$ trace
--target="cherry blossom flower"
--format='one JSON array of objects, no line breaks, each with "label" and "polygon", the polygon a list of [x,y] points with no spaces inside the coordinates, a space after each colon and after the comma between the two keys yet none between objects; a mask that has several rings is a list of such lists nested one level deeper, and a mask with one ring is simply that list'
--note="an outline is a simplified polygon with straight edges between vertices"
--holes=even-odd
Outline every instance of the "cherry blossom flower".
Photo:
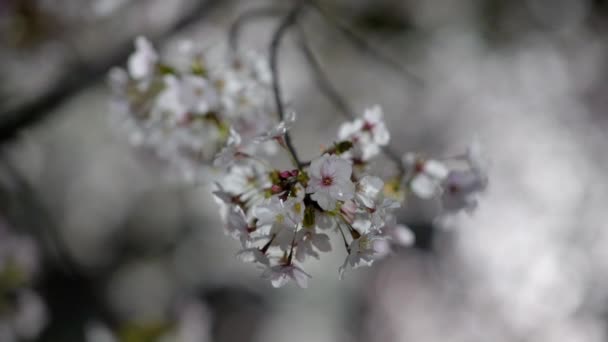
[{"label": "cherry blossom flower", "polygon": [[369,208],[374,208],[376,200],[379,195],[383,190],[384,182],[378,177],[367,175],[360,179],[356,186],[355,199],[357,201],[362,205]]},{"label": "cherry blossom flower", "polygon": [[144,37],[136,37],[135,44],[136,51],[128,58],[128,70],[131,77],[137,80],[149,79],[155,72],[157,63],[159,59],[158,55],[150,42]]},{"label": "cherry blossom flower", "polygon": [[302,288],[307,288],[308,284],[308,279],[312,277],[299,267],[292,263],[287,265],[282,264],[274,266],[267,267],[262,275],[263,279],[269,279],[273,287],[277,288],[282,287],[287,284],[290,279],[296,282],[297,285]]},{"label": "cherry blossom flower", "polygon": [[371,266],[373,262],[385,254],[383,250],[382,242],[384,239],[383,237],[374,233],[360,235],[350,243],[348,250],[349,253],[343,265],[339,269],[340,278],[342,279],[346,270],[349,268],[354,269],[364,266]]},{"label": "cherry blossom flower", "polygon": [[231,128],[229,137],[226,145],[216,156],[213,163],[214,166],[220,168],[225,168],[231,165],[237,161],[247,157],[245,153],[241,151],[242,147],[241,148],[242,139],[238,132]]},{"label": "cherry blossom flower", "polygon": [[403,159],[403,163],[408,173],[406,176],[406,181],[413,193],[423,199],[428,199],[436,196],[440,194],[442,189],[442,182],[447,178],[449,171],[447,167],[442,163],[436,160],[431,159],[425,160],[418,157],[415,154],[409,153],[404,155]]},{"label": "cherry blossom flower", "polygon": [[[255,142],[262,142],[274,139],[282,139],[285,134],[293,125],[296,119],[296,113],[292,111],[287,114],[284,120],[279,123],[273,127],[267,132],[255,138]],[[281,142],[282,144],[282,140],[278,140]]]},{"label": "cherry blossom flower", "polygon": [[243,262],[252,263],[257,263],[268,266],[270,265],[270,260],[266,255],[261,249],[256,247],[248,248],[242,250],[237,253],[237,258]]},{"label": "cherry blossom flower", "polygon": [[477,207],[477,198],[480,193],[485,190],[488,184],[487,167],[478,142],[474,141],[467,149],[467,151],[463,158],[467,165],[467,168],[455,169],[451,170],[443,183],[444,191],[441,198],[442,202],[442,209],[449,213],[453,213],[463,210],[470,213]]},{"label": "cherry blossom flower", "polygon": [[365,110],[363,118],[358,118],[351,122],[347,122],[341,125],[338,134],[339,140],[348,140],[352,141],[354,145],[352,153],[354,158],[366,161],[379,154],[381,146],[387,146],[390,139],[390,135],[383,120],[383,112],[380,106],[377,105]]},{"label": "cherry blossom flower", "polygon": [[247,221],[247,219],[243,211],[240,207],[236,206],[232,206],[228,218],[226,228],[226,234],[231,236],[236,239],[238,239],[243,247],[247,247],[249,245],[250,239],[249,235],[250,227]]},{"label": "cherry blossom flower", "polygon": [[314,227],[300,229],[296,234],[295,239],[297,248],[296,251],[295,256],[298,261],[303,262],[307,256],[311,256],[319,260],[319,255],[317,251],[323,252],[327,252],[331,251],[331,245],[329,240],[329,236],[323,233],[318,233]]},{"label": "cherry blossom flower", "polygon": [[311,198],[317,202],[324,210],[334,210],[336,206],[336,201],[345,201],[353,198],[355,191],[355,187],[350,178],[352,173],[352,166],[350,162],[335,155],[324,154],[323,156],[312,161],[309,169],[310,179],[306,192],[312,194]]}]

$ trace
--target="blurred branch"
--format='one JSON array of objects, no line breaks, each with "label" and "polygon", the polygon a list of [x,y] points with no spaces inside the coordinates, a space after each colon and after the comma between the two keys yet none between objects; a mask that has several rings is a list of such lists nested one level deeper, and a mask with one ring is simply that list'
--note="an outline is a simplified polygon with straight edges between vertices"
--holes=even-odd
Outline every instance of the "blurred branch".
[{"label": "blurred branch", "polygon": [[[299,35],[298,44],[313,73],[316,84],[323,95],[340,111],[342,115],[351,120],[355,119],[354,111],[333,85],[329,79],[308,43],[304,30],[301,25],[297,26]],[[390,146],[382,146],[381,148],[384,154],[395,163],[400,173],[404,173],[405,171],[398,152],[394,151]]]},{"label": "blurred branch", "polygon": [[[280,81],[278,65],[278,56],[280,44],[287,30],[297,22],[297,18],[304,7],[304,2],[298,1],[297,3],[283,19],[274,33],[272,39],[270,46],[270,67],[272,74],[272,86],[277,113],[280,121],[284,120],[284,107],[280,85]],[[301,168],[302,164],[293,145],[289,132],[286,132],[284,138],[286,147],[290,154],[296,167]]]},{"label": "blurred branch", "polygon": [[2,190],[6,193],[8,204],[15,203],[19,203],[17,210],[23,211],[26,210],[29,212],[14,213],[8,207],[7,218],[12,226],[19,229],[26,229],[41,242],[45,249],[63,272],[70,274],[74,274],[77,267],[71,260],[66,246],[59,234],[59,230],[54,219],[42,202],[38,199],[38,195],[31,185],[11,163],[11,162],[6,156],[0,155],[0,160],[6,175],[9,179],[11,185],[4,185]]},{"label": "blurred branch", "polygon": [[243,13],[237,17],[233,23],[229,28],[228,37],[229,46],[232,52],[236,52],[238,50],[241,33],[244,25],[251,21],[264,18],[273,17],[280,15],[286,12],[286,8],[269,7],[265,8],[258,8],[252,9]]},{"label": "blurred branch", "polygon": [[420,87],[424,87],[424,81],[419,77],[407,70],[398,62],[373,46],[346,24],[341,21],[314,0],[307,0],[307,3],[318,11],[327,22],[333,26],[340,32],[357,48],[364,53],[374,58],[387,67],[397,72],[412,83]]},{"label": "blurred branch", "polygon": [[[0,144],[5,143],[17,138],[20,132],[46,119],[60,105],[79,91],[93,84],[103,77],[112,66],[119,65],[127,59],[132,50],[130,40],[129,45],[122,48],[120,52],[103,62],[95,65],[88,65],[81,63],[66,71],[65,75],[51,91],[19,108],[0,113]],[[155,40],[163,41],[176,32],[200,20],[216,6],[223,2],[220,0],[199,1],[197,5]]]}]

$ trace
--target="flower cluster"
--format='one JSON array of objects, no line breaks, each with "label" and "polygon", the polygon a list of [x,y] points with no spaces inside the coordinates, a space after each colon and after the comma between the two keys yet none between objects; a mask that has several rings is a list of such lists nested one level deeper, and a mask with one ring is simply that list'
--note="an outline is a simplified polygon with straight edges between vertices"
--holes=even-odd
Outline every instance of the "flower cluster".
[{"label": "flower cluster", "polygon": [[477,196],[486,189],[488,183],[487,166],[481,154],[480,147],[477,142],[473,142],[464,154],[441,160],[428,158],[412,153],[408,153],[403,156],[403,164],[406,171],[403,181],[409,191],[421,199],[431,199],[436,198],[440,199],[443,213],[454,213],[463,210],[470,213],[477,205]]},{"label": "flower cluster", "polygon": [[[146,38],[140,37],[135,40],[135,52],[129,57],[126,70],[115,67],[110,74],[110,83],[113,95],[113,112],[118,114],[117,119],[130,135],[133,144],[149,147],[161,157],[180,169],[188,178],[196,177],[203,166],[209,165],[220,148],[235,135],[250,139],[267,132],[273,124],[274,117],[269,86],[272,78],[265,58],[252,52],[230,57],[227,61],[216,61],[190,42],[182,42],[173,56],[162,58]],[[273,144],[255,144],[256,147],[271,153]],[[231,134],[231,127],[235,134]]]},{"label": "flower cluster", "polygon": [[[320,259],[320,254],[333,250],[329,235],[339,235],[348,255],[339,270],[341,277],[347,269],[370,265],[387,252],[387,239],[406,245],[412,244],[413,237],[406,227],[397,225],[393,212],[401,206],[399,202],[384,195],[384,182],[381,178],[367,173],[365,165],[371,157],[379,153],[379,146],[388,144],[389,134],[385,127],[379,106],[366,111],[363,118],[347,124],[340,129],[340,139],[305,166],[290,170],[273,169],[268,164],[250,156],[238,158],[234,152],[225,180],[217,184],[217,189],[214,193],[223,213],[226,234],[240,241],[242,249],[237,255],[243,261],[256,263],[265,269],[262,276],[270,280],[274,287],[284,286],[290,279],[305,288],[310,275],[303,270],[300,264],[310,258]],[[272,135],[280,144],[284,130]],[[354,169],[355,164],[361,166],[357,173]]]},{"label": "flower cluster", "polygon": [[0,222],[0,341],[32,340],[36,338],[47,324],[47,309],[41,298],[32,288],[33,282],[38,270],[38,250],[34,241],[27,236],[10,232],[7,226]]},{"label": "flower cluster", "polygon": [[[270,280],[272,286],[281,287],[291,280],[306,288],[310,275],[301,268],[303,263],[333,249],[330,236],[340,239],[347,253],[344,263],[338,269],[341,278],[346,270],[369,265],[387,254],[394,245],[411,246],[415,237],[407,226],[398,224],[395,212],[410,194],[425,200],[440,200],[443,214],[463,211],[470,212],[476,207],[478,194],[487,187],[486,167],[477,144],[473,144],[464,154],[442,159],[428,158],[421,154],[406,153],[400,161],[398,155],[389,150],[390,135],[380,105],[366,109],[362,116],[341,124],[336,140],[311,161],[300,161],[289,137],[289,131],[296,119],[295,111],[284,111],[278,84],[274,84],[271,69],[263,58],[254,54],[231,57],[228,63],[214,63],[191,44],[182,45],[174,61],[162,60],[147,40],[138,37],[135,52],[129,59],[127,71],[117,69],[112,74],[115,103],[138,143],[151,147],[161,155],[192,173],[202,165],[212,166],[218,173],[214,196],[220,206],[226,234],[239,241],[242,249],[236,254],[240,260],[253,263],[264,269],[262,276]],[[387,181],[374,174],[371,166],[377,156],[384,152],[398,165],[399,174]],[[268,153],[280,149],[288,153],[293,163],[293,169],[274,168],[267,159]]]}]

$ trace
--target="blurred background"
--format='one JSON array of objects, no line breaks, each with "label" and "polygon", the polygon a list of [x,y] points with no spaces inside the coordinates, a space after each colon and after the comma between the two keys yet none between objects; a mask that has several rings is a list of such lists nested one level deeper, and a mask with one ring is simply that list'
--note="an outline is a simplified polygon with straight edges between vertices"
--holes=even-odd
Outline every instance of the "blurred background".
[{"label": "blurred background", "polygon": [[[236,341],[522,341],[549,342],[608,341],[608,190],[607,117],[603,111],[608,101],[608,2],[601,0],[332,0],[318,1],[338,21],[348,24],[376,49],[398,63],[403,73],[350,41],[313,9],[301,17],[311,46],[330,78],[359,114],[369,105],[383,105],[394,148],[400,152],[417,151],[444,157],[462,151],[473,137],[478,137],[490,161],[490,185],[475,213],[437,222],[435,205],[411,201],[399,218],[416,233],[416,247],[399,251],[369,269],[356,270],[339,282],[337,270],[345,255],[339,249],[304,267],[313,275],[309,289],[274,289],[259,277],[258,270],[235,259],[237,243],[223,235],[220,219],[208,186],[189,186],[167,177],[167,166],[153,155],[131,147],[123,133],[111,124],[107,72],[113,66],[124,66],[136,35],[145,35],[164,53],[182,39],[191,39],[209,49],[226,50],[228,28],[240,14],[259,7],[288,8],[292,0],[0,0],[0,264],[0,342],[27,341],[69,342]],[[305,158],[319,152],[319,142],[332,142],[342,118],[318,88],[301,52],[289,38],[282,47],[280,66],[286,94],[299,114],[292,136]],[[245,24],[241,39],[241,46],[265,52],[278,18],[268,17]]]}]

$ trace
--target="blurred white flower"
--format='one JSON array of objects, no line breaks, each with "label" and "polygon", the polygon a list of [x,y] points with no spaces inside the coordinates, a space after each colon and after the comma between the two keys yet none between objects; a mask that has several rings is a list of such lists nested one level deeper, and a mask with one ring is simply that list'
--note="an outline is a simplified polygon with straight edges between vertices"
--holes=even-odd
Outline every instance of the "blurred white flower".
[{"label": "blurred white flower", "polygon": [[108,327],[97,321],[93,321],[88,323],[85,327],[85,342],[118,342],[117,338],[114,334]]},{"label": "blurred white flower", "polygon": [[293,125],[296,119],[296,112],[291,111],[286,114],[285,119],[273,127],[267,132],[255,138],[255,141],[262,142],[274,139],[282,139],[285,134]]},{"label": "blurred white flower", "polygon": [[420,158],[412,153],[406,153],[402,159],[404,167],[407,171],[405,178],[406,182],[409,186],[413,193],[423,199],[428,199],[440,194],[442,190],[442,182],[447,178],[449,171],[447,167],[442,163],[436,160],[431,159],[425,160]]},{"label": "blurred white flower", "polygon": [[135,52],[128,58],[128,70],[130,75],[133,79],[140,80],[146,79],[152,77],[156,70],[157,63],[159,59],[158,55],[150,42],[144,37],[141,36],[136,38],[135,43]]},{"label": "blurred white flower", "polygon": [[296,282],[297,285],[302,288],[307,288],[308,280],[311,276],[300,268],[292,263],[288,265],[278,265],[270,267],[267,267],[262,275],[263,278],[270,280],[273,287],[277,288],[282,287],[287,284],[290,279]]},{"label": "blurred white flower", "polygon": [[239,206],[233,205],[228,215],[226,227],[226,234],[234,238],[239,240],[243,248],[248,247],[250,240],[249,231],[250,233],[250,227],[247,221],[247,219],[243,211]]},{"label": "blurred white flower", "polygon": [[270,260],[266,255],[261,249],[256,247],[248,248],[239,251],[236,255],[238,259],[244,262],[249,263],[257,263],[268,266],[270,265]]},{"label": "blurred white flower", "polygon": [[227,141],[226,145],[216,156],[213,163],[214,167],[225,168],[231,165],[237,161],[244,158],[247,155],[241,151],[241,147],[242,139],[238,132],[231,128],[229,137]]}]

